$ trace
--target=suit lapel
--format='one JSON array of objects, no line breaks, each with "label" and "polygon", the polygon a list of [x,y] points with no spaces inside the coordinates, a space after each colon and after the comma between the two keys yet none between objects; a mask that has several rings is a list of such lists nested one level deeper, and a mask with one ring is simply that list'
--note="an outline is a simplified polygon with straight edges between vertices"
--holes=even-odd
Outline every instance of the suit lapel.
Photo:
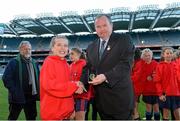
[{"label": "suit lapel", "polygon": [[92,58],[95,66],[96,66],[96,68],[99,63],[99,45],[100,41],[101,40],[97,39],[95,44],[93,48],[94,52],[92,56],[94,57]]},{"label": "suit lapel", "polygon": [[99,60],[100,64],[99,62],[100,65],[104,60],[106,57],[110,52],[113,48],[115,44],[115,42],[116,40],[111,37],[113,36],[111,36],[108,42],[103,54],[100,61]]}]

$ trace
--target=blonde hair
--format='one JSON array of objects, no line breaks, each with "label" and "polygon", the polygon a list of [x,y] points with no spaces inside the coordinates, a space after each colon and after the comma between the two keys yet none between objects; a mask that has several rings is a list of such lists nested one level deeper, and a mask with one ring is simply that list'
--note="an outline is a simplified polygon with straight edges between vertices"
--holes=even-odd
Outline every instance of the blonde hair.
[{"label": "blonde hair", "polygon": [[50,50],[50,52],[48,53],[52,54],[52,50],[51,50],[54,46],[56,42],[57,39],[61,39],[66,41],[68,44],[69,42],[67,38],[67,37],[59,35],[58,35],[52,38],[49,46]]},{"label": "blonde hair", "polygon": [[58,36],[55,36],[51,39],[50,46],[49,46],[51,51],[52,47],[54,47],[55,43],[57,39],[61,39],[67,41],[67,43],[69,43],[67,37],[60,35],[56,35]]},{"label": "blonde hair", "polygon": [[144,59],[144,55],[145,53],[149,53],[152,59],[153,55],[153,52],[148,48],[147,48],[142,50],[141,59]]}]

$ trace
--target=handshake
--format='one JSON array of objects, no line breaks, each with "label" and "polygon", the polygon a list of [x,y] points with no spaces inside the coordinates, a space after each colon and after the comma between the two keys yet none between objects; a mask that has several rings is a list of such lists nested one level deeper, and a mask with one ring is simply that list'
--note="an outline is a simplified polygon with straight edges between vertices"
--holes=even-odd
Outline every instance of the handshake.
[{"label": "handshake", "polygon": [[87,90],[85,88],[83,83],[79,81],[77,82],[76,83],[78,87],[78,89],[74,92],[77,94],[82,94],[83,92],[87,92]]}]

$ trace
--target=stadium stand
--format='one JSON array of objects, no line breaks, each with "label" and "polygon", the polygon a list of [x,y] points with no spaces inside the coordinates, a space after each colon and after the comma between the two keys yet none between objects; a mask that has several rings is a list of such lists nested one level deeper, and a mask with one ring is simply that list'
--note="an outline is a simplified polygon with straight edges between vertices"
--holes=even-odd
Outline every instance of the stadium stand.
[{"label": "stadium stand", "polygon": [[83,35],[79,36],[72,36],[67,38],[70,40],[70,48],[74,47],[78,47],[84,49],[82,50],[86,49],[89,44],[93,41],[97,39],[96,35],[95,35],[91,34],[93,35],[89,35],[81,36]]},{"label": "stadium stand", "polygon": [[[0,40],[1,44],[0,53],[0,64],[2,65],[7,64],[8,60],[16,56],[18,51],[18,47],[19,43],[23,40],[29,41],[32,45],[32,53],[34,58],[38,60],[38,62],[42,63],[45,57],[48,55],[49,51],[49,45],[51,38],[52,37],[44,37],[24,38],[16,38],[18,37],[10,38],[2,38],[1,36]],[[175,48],[176,50],[180,45],[180,32],[178,31],[166,31],[162,32],[148,32],[132,33],[128,33],[132,40],[135,46],[141,48],[139,49],[149,48],[153,50],[155,59],[159,60],[161,47],[166,46],[171,46]],[[71,35],[66,37],[69,39],[69,44],[70,48],[77,47],[82,48],[82,50],[85,50],[89,44],[97,39],[97,37],[95,34],[92,34],[88,35]],[[3,47],[6,46],[6,48]]]},{"label": "stadium stand", "polygon": [[167,31],[169,32],[163,32],[161,35],[163,40],[165,44],[171,46],[180,45],[180,33],[177,31],[171,32]]},{"label": "stadium stand", "polygon": [[[69,44],[70,48],[75,47],[81,48],[85,50],[89,44],[97,39],[97,36],[93,33],[95,33],[94,24],[95,17],[99,14],[103,13],[103,9],[94,9],[90,10],[86,10],[84,14],[80,15],[75,11],[69,11],[61,12],[59,16],[54,16],[50,13],[46,13],[40,14],[36,18],[32,18],[28,16],[20,16],[16,17],[7,24],[2,24],[1,22],[2,32],[0,38],[0,65],[5,65],[8,63],[9,59],[15,57],[18,51],[18,47],[19,43],[23,40],[29,41],[32,45],[33,52],[32,50],[33,57],[42,63],[44,59],[49,53],[49,45],[51,37],[59,34],[68,33],[67,37],[69,40]],[[180,25],[180,4],[173,3],[168,5],[163,9],[159,9],[157,5],[151,5],[139,6],[137,11],[130,11],[130,9],[125,7],[113,8],[110,9],[110,13],[106,13],[111,17],[114,27],[114,31],[117,32],[120,30],[126,30],[126,34],[129,34],[135,46],[141,48],[139,49],[150,48],[154,53],[154,58],[158,60],[160,57],[160,51],[161,47],[166,46],[171,46],[177,49],[180,45],[180,33],[179,29],[177,29]],[[155,29],[165,27],[170,29],[168,30],[155,30]],[[33,37],[22,37],[22,35],[33,35]],[[42,35],[51,34],[52,36],[47,37]],[[77,34],[82,32],[86,32],[86,34]],[[13,37],[8,37],[5,35],[13,35]],[[133,31],[139,29],[141,31]],[[147,31],[143,31],[144,28]]]},{"label": "stadium stand", "polygon": [[162,43],[160,42],[162,42],[159,37],[158,34],[159,33],[153,32],[148,32],[150,33],[145,33],[139,34],[139,36],[140,42],[144,41],[144,44],[149,45],[161,45]]},{"label": "stadium stand", "polygon": [[[28,16],[18,16],[16,17],[8,23],[0,23],[0,79],[6,66],[10,59],[16,57],[18,50],[18,46],[20,42],[24,40],[29,41],[32,45],[32,57],[40,63],[40,67],[44,60],[49,54],[49,44],[51,40],[52,36],[59,35],[65,35],[69,40],[69,48],[78,47],[85,51],[85,50],[89,44],[97,39],[97,37],[95,34],[94,22],[96,15],[104,13],[102,9],[94,9],[90,10],[86,10],[83,15],[79,15],[76,11],[69,11],[61,12],[58,16],[54,16],[50,13],[44,13],[38,14],[37,18],[32,18]],[[146,48],[150,48],[153,52],[153,58],[160,61],[161,48],[165,46],[172,46],[176,51],[180,46],[180,3],[167,4],[167,5],[164,9],[160,9],[158,5],[149,5],[139,6],[137,10],[131,12],[130,9],[125,7],[111,8],[109,13],[105,13],[111,17],[113,24],[114,31],[118,33],[124,34],[128,34],[132,40],[136,48],[140,48],[141,51]],[[50,36],[45,36],[43,35],[50,34]],[[87,32],[84,34],[79,34],[83,32]],[[25,37],[22,35],[30,35]]]}]

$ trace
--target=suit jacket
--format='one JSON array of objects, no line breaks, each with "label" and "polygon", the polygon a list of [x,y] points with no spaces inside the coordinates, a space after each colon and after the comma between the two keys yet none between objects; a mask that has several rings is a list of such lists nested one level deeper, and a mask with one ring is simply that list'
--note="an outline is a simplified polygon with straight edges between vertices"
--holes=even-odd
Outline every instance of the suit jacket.
[{"label": "suit jacket", "polygon": [[87,59],[88,65],[91,69],[95,70],[97,74],[105,74],[106,77],[108,82],[103,82],[102,84],[95,86],[95,96],[97,107],[99,112],[101,112],[105,114],[120,114],[125,112],[132,111],[134,106],[133,103],[134,102],[133,97],[133,91],[132,82],[130,78],[130,75],[132,63],[134,55],[134,46],[127,35],[122,35],[114,33],[112,33],[105,49],[100,61],[99,56],[99,47],[100,41],[99,39],[88,46],[87,51]]}]

